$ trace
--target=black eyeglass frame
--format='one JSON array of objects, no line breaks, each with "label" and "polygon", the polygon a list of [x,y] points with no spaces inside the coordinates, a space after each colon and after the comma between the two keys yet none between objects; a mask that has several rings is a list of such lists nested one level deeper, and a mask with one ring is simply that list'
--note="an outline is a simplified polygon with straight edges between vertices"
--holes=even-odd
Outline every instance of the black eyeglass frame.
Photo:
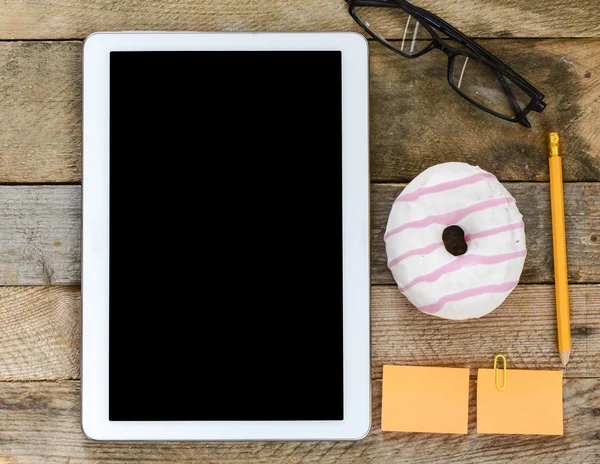
[{"label": "black eyeglass frame", "polygon": [[[488,51],[442,19],[427,10],[413,5],[405,0],[345,0],[349,5],[349,12],[353,19],[372,37],[387,48],[407,58],[416,58],[434,49],[438,49],[448,55],[448,62],[447,79],[450,86],[461,96],[480,109],[504,120],[518,123],[530,129],[531,125],[526,116],[530,111],[542,112],[547,105],[543,100],[545,96],[525,79]],[[431,43],[424,49],[414,54],[408,54],[399,49],[371,30],[354,11],[356,6],[387,8],[401,8],[418,21],[431,34]],[[487,65],[496,71],[498,79],[513,110],[516,114],[511,117],[497,112],[470,97],[455,85],[452,77],[456,56],[465,56]],[[512,82],[532,99],[525,108],[521,109],[516,99],[508,86],[505,77],[509,78]],[[437,31],[443,34],[465,46],[468,50],[459,50],[447,44]]]}]

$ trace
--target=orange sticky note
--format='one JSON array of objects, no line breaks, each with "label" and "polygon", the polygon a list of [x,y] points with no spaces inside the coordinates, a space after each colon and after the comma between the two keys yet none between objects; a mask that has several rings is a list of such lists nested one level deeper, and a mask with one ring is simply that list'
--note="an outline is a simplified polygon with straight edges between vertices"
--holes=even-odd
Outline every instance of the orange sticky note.
[{"label": "orange sticky note", "polygon": [[467,434],[468,428],[469,369],[463,368],[400,366],[384,365],[383,370],[382,416],[382,431],[421,432]]},{"label": "orange sticky note", "polygon": [[[563,375],[562,371],[519,370],[513,369],[507,370],[506,387],[503,391],[497,390],[494,369],[479,369],[478,373],[477,394],[477,433],[510,434],[554,435],[563,435],[563,402],[562,385]],[[499,377],[499,385],[503,385],[503,374],[500,370]]]}]

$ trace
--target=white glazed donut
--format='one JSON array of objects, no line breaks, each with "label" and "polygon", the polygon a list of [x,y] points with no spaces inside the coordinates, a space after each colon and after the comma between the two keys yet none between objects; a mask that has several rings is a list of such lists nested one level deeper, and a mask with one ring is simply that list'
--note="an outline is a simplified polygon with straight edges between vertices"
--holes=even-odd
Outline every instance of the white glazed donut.
[{"label": "white glazed donut", "polygon": [[[436,165],[427,169],[413,179],[397,198],[392,207],[384,237],[389,267],[400,290],[420,311],[443,318],[458,320],[482,317],[498,307],[518,284],[526,256],[524,224],[514,199],[493,174],[465,163],[451,162]],[[459,226],[464,231],[467,250],[464,255],[454,256],[446,248],[442,240],[442,232],[451,225]]]}]

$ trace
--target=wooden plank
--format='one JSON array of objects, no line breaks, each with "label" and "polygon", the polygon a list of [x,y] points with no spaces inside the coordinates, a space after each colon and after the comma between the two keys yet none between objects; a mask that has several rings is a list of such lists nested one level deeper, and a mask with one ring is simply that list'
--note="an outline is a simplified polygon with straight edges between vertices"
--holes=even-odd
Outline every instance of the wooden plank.
[{"label": "wooden plank", "polygon": [[[82,38],[95,31],[147,30],[213,31],[359,31],[347,12],[347,4],[342,0],[310,0],[299,2],[292,0],[276,0],[269,2],[237,2],[233,0],[185,0],[174,2],[127,0],[116,3],[109,0],[66,0],[59,2],[31,2],[23,0],[5,0],[0,11],[0,39],[59,39]],[[532,0],[488,1],[484,0],[451,0],[444,2],[432,0],[420,0],[413,3],[433,11],[472,37],[600,37],[599,19],[595,0],[582,0],[575,2]],[[402,37],[403,25],[396,19],[381,29],[389,37]]]},{"label": "wooden plank", "polygon": [[[556,311],[553,285],[520,285],[513,291],[502,305],[490,314],[480,319],[465,321],[448,321],[421,313],[393,286],[373,286],[371,300],[372,370],[374,378],[381,378],[383,364],[399,364],[481,368],[490,366],[496,353],[506,354],[509,368],[532,369],[561,369],[557,346]],[[571,285],[570,290],[572,346],[572,358],[565,373],[565,377],[600,377],[600,361],[596,355],[600,350],[600,285]]]},{"label": "wooden plank", "polygon": [[80,260],[81,196],[81,187],[74,185],[62,186],[0,186],[0,285],[31,285],[70,284],[79,282],[81,269]]},{"label": "wooden plank", "polygon": [[[371,298],[372,368],[374,379],[382,376],[382,365],[387,363],[470,367],[476,368],[489,366],[494,354],[501,352],[507,355],[510,368],[560,369],[557,350],[553,285],[519,285],[502,306],[487,316],[478,320],[459,322],[450,322],[420,313],[392,286],[373,286]],[[75,379],[79,378],[80,304],[79,287],[0,287],[0,381]],[[573,351],[571,361],[565,373],[565,377],[600,377],[600,361],[596,355],[600,350],[600,285],[572,285],[570,289]]]},{"label": "wooden plank", "polygon": [[[78,284],[80,280],[80,252],[81,194],[79,186],[69,185],[54,186],[0,186],[0,285],[25,285]],[[592,183],[565,184],[565,195],[567,230],[567,242],[570,280],[577,283],[600,282],[600,211],[595,206],[600,193],[600,184]],[[521,281],[527,283],[553,283],[551,231],[548,184],[506,183],[507,188],[512,192],[525,219],[528,253]],[[372,189],[371,208],[372,257],[371,262],[372,282],[376,284],[394,284],[391,274],[387,268],[383,236],[392,202],[403,187],[396,185],[374,185]]]},{"label": "wooden plank", "polygon": [[[565,196],[565,212],[569,276],[570,282],[600,282],[600,211],[597,200],[600,196],[600,183],[569,183],[564,186]],[[535,283],[550,283],[554,281],[549,185],[545,183],[504,183],[506,187],[516,199],[516,203],[524,218],[528,253],[520,282]],[[371,189],[371,238],[372,242],[371,271],[372,282],[378,284],[394,284],[393,276],[387,267],[387,258],[383,237],[393,201],[402,190],[401,185],[373,185]]]},{"label": "wooden plank", "polygon": [[508,463],[537,464],[541,462],[560,464],[582,463],[591,464],[600,461],[600,448],[598,444],[598,418],[594,411],[600,401],[600,379],[572,379],[564,381],[564,415],[565,435],[561,437],[505,436],[476,434],[476,419],[475,380],[471,381],[469,431],[467,435],[395,433],[380,431],[381,381],[373,382],[372,432],[361,441],[325,442],[166,442],[146,443],[124,442],[99,442],[86,439],[80,428],[79,383],[75,381],[22,383],[0,383],[0,463],[39,464],[89,463],[124,464],[132,461],[171,463],[188,462],[271,463],[369,463],[376,464],[401,463],[424,464],[441,462],[449,464],[499,464]]},{"label": "wooden plank", "polygon": [[0,183],[17,182],[79,182],[81,175],[81,44],[77,42],[56,43],[42,42],[20,42],[16,43],[0,43],[0,130]]},{"label": "wooden plank", "polygon": [[376,182],[408,182],[426,168],[435,164],[450,161],[462,161],[479,166],[495,174],[501,180],[545,181],[549,179],[547,156],[547,133],[555,130],[561,132],[564,158],[564,177],[566,181],[600,181],[600,132],[597,127],[600,116],[600,42],[585,40],[581,41],[551,40],[529,41],[483,41],[482,44],[533,83],[546,97],[547,107],[543,113],[531,113],[531,129],[503,121],[476,108],[452,89],[446,81],[447,61],[444,55],[432,52],[417,59],[403,59],[376,43],[371,46],[371,177]]},{"label": "wooden plank", "polygon": [[[546,93],[549,105],[545,111],[532,117],[532,129],[501,121],[475,108],[455,93],[446,82],[446,58],[436,51],[415,60],[405,59],[375,43],[371,43],[371,176],[375,182],[407,182],[431,164],[448,161],[465,161],[491,171],[504,181],[548,181],[546,133],[551,130],[562,131],[564,151],[564,176],[567,181],[600,181],[600,133],[597,122],[600,118],[600,56],[597,52],[600,42],[595,40],[494,40],[482,42],[522,73]],[[81,177],[81,42],[0,42],[0,146],[0,183],[80,182]]]},{"label": "wooden plank", "polygon": [[81,333],[80,326],[80,291],[78,287],[53,287],[0,287],[0,364],[0,380],[14,380],[73,379],[79,378],[79,361]]}]

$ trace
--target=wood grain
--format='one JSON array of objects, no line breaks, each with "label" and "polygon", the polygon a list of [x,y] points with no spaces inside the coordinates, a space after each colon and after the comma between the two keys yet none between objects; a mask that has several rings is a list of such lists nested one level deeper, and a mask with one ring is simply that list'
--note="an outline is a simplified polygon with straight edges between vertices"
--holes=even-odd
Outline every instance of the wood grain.
[{"label": "wood grain", "polygon": [[17,182],[79,182],[81,175],[81,44],[76,42],[55,43],[45,42],[20,42],[16,43],[0,43],[0,131],[0,183]]},{"label": "wood grain", "polygon": [[502,464],[506,463],[537,464],[541,462],[591,464],[600,461],[600,448],[597,436],[599,418],[593,413],[600,400],[600,383],[598,379],[571,379],[564,382],[564,415],[565,433],[564,437],[505,436],[476,434],[476,419],[475,380],[471,381],[469,431],[467,435],[394,433],[380,431],[381,382],[373,381],[373,403],[372,430],[365,439],[355,442],[164,442],[146,443],[124,442],[98,442],[86,439],[80,428],[79,381],[20,383],[0,383],[0,462],[27,464],[99,463],[114,464],[128,463],[132,461],[169,463],[190,462],[217,463],[309,463],[332,464],[340,462],[381,464],[396,463],[428,464],[441,462],[445,463]]},{"label": "wood grain", "polygon": [[[420,313],[393,286],[373,286],[371,297],[372,370],[374,378],[381,378],[383,363],[469,367],[474,368],[487,367],[497,352],[506,353],[510,368],[559,369],[560,365],[557,352],[556,327],[553,286],[520,284],[509,296],[503,305],[486,317],[474,321],[450,322]],[[53,287],[0,287],[0,381],[75,379],[79,377],[80,322],[81,305],[78,287]],[[572,285],[570,289],[573,351],[571,361],[565,373],[566,377],[600,377],[600,360],[597,355],[600,350],[600,285]]]},{"label": "wood grain", "polygon": [[[483,318],[466,321],[448,321],[421,313],[392,286],[373,286],[371,301],[372,369],[374,378],[381,378],[383,364],[398,364],[480,368],[489,366],[498,352],[506,355],[509,368],[534,369],[562,369],[558,352],[554,285],[526,285],[520,284],[499,308]],[[565,377],[600,377],[600,361],[596,358],[600,349],[600,285],[570,285],[570,298],[572,345],[572,358],[565,373]]]},{"label": "wood grain", "polygon": [[0,186],[0,285],[31,285],[70,284],[79,282],[81,269],[80,260],[81,190],[80,186],[64,186]]},{"label": "wood grain", "polygon": [[564,158],[564,177],[566,181],[600,181],[600,135],[597,124],[600,114],[600,41],[533,40],[482,41],[483,45],[520,73],[545,95],[548,106],[543,113],[530,113],[531,129],[501,120],[475,108],[447,84],[447,58],[439,52],[431,52],[417,59],[403,59],[377,43],[371,45],[371,178],[378,182],[408,182],[424,169],[435,164],[451,161],[462,161],[479,166],[493,173],[501,180],[547,181],[549,177],[547,155],[547,133],[553,131],[560,131]]},{"label": "wood grain", "polygon": [[[600,211],[598,207],[600,172],[600,40],[566,40],[577,37],[600,38],[600,13],[596,0],[565,1],[559,0],[415,0],[416,4],[431,9],[472,37],[512,39],[480,41],[545,93],[549,106],[543,114],[533,114],[531,130],[503,122],[471,107],[446,84],[446,58],[436,51],[416,60],[403,59],[371,41],[371,177],[375,183],[407,183],[425,168],[443,161],[465,161],[491,171],[507,184],[525,217],[529,252],[521,283],[500,308],[478,321],[446,322],[420,313],[391,285],[372,285],[373,430],[364,440],[357,442],[150,443],[101,443],[86,439],[79,425],[79,367],[81,302],[79,286],[80,276],[80,186],[0,186],[0,464],[65,464],[150,462],[363,463],[519,463],[590,464],[600,462],[600,382],[600,318],[600,286],[589,282],[600,282]],[[361,31],[349,17],[344,0],[275,0],[271,2],[220,0],[122,0],[73,0],[49,1],[3,0],[0,11],[0,183],[79,183],[81,179],[81,40],[90,33],[103,30],[290,31]],[[573,353],[564,384],[565,437],[524,437],[475,434],[475,380],[471,380],[470,424],[468,436],[380,433],[381,371],[383,363],[472,367],[486,367],[498,350],[508,355],[509,367],[558,369],[553,286],[522,284],[553,281],[548,185],[523,181],[547,181],[546,132],[560,130],[563,139],[565,180],[588,183],[565,185],[570,279],[583,285],[570,285]],[[391,284],[382,238],[391,203],[403,186],[382,184],[372,187],[372,283]],[[391,21],[385,35],[399,39],[404,31]],[[42,39],[77,39],[48,43]],[[227,174],[217,181],[227,184]]]},{"label": "wood grain", "polygon": [[[376,43],[371,43],[371,175],[374,182],[408,182],[424,169],[436,163],[448,161],[465,161],[493,172],[503,181],[548,181],[547,146],[547,131],[561,131],[564,154],[564,176],[566,181],[600,181],[600,133],[596,128],[600,115],[600,40],[495,40],[482,42],[547,94],[548,106],[544,113],[532,115],[532,130],[502,121],[473,107],[452,90],[446,80],[446,57],[437,51],[417,59],[404,59]],[[22,183],[81,182],[81,42],[0,42],[0,154],[0,182]],[[221,180],[228,180],[225,172]]]},{"label": "wood grain", "polygon": [[[564,185],[565,197],[565,217],[566,225],[569,280],[573,282],[600,282],[600,211],[597,200],[600,196],[600,183],[570,183]],[[504,183],[506,187],[516,199],[516,203],[524,218],[528,253],[520,282],[535,283],[550,283],[554,281],[549,185],[545,183]],[[383,237],[393,201],[402,190],[403,186],[378,184],[371,187],[371,274],[372,282],[378,284],[393,284],[394,280],[387,266],[387,258]]]},{"label": "wood grain", "polygon": [[[225,31],[359,31],[347,12],[347,4],[342,0],[308,0],[300,2],[293,0],[277,0],[269,2],[222,0],[183,0],[176,2],[165,2],[158,0],[126,0],[117,2],[113,0],[64,0],[60,2],[32,2],[24,0],[5,0],[0,8],[0,39],[61,39],[82,38],[95,31],[146,30]],[[417,0],[414,4],[431,10],[468,34],[475,37],[600,37],[600,18],[595,0],[581,0],[577,2],[526,0],[451,0],[443,2],[432,0]],[[392,21],[382,31],[389,37],[402,37],[403,28],[399,21]]]},{"label": "wood grain", "polygon": [[78,287],[0,287],[0,380],[24,379],[29,380],[58,379],[68,379],[79,378],[79,362],[81,331],[80,326],[80,292]]}]

